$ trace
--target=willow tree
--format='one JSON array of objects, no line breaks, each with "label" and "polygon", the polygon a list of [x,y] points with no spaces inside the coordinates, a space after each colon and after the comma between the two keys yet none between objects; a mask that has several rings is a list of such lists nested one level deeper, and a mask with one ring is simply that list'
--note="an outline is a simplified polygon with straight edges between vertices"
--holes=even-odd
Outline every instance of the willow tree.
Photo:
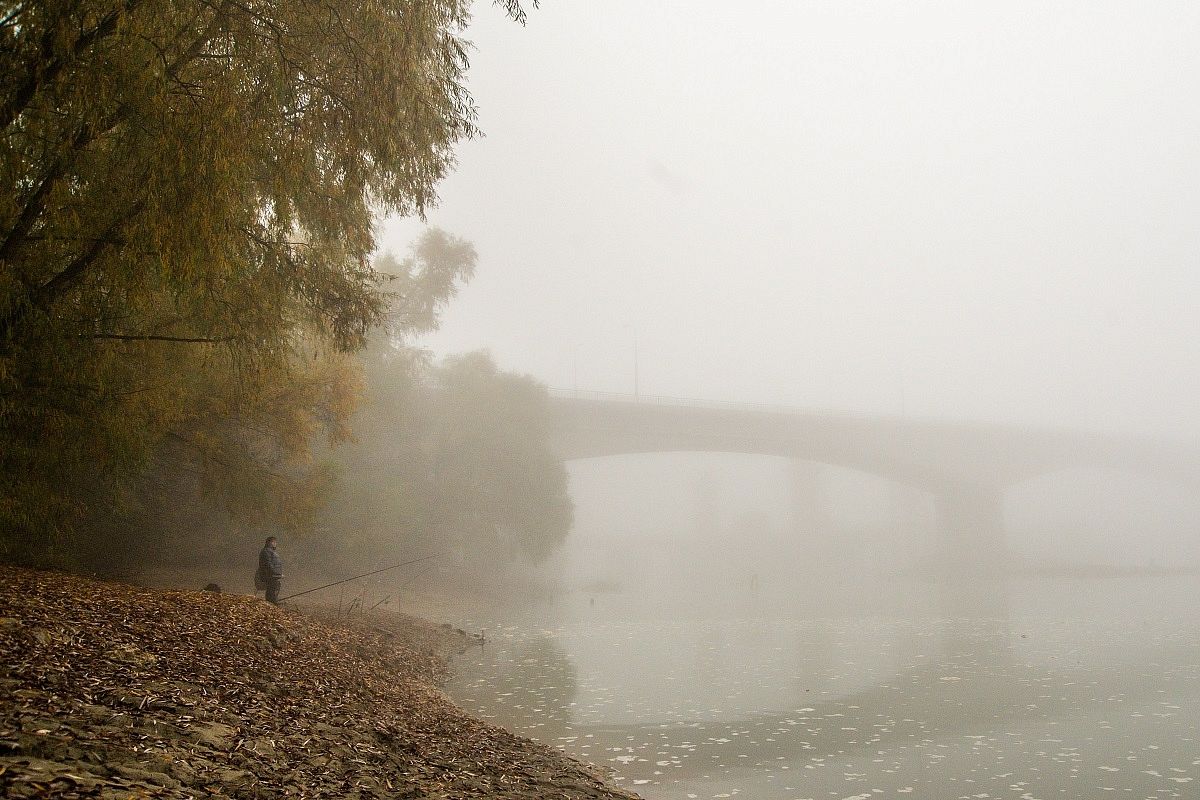
[{"label": "willow tree", "polygon": [[[385,308],[386,282],[370,261],[375,213],[420,214],[434,199],[435,186],[452,165],[454,143],[476,134],[474,108],[464,85],[470,0],[59,0],[55,2],[0,2],[0,435],[0,529],[27,543],[65,533],[84,508],[120,494],[126,478],[139,473],[173,427],[201,412],[215,383],[252,406],[258,393],[323,352],[358,348]],[[499,4],[520,19],[521,7],[507,0]]]}]

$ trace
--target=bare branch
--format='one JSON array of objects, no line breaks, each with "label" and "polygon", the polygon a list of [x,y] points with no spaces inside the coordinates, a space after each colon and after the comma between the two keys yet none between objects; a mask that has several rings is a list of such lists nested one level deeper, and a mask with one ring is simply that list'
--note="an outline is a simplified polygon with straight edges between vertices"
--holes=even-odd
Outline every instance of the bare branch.
[{"label": "bare branch", "polygon": [[216,337],[187,337],[149,334],[143,335],[104,333],[95,333],[93,334],[81,334],[79,338],[102,339],[124,341],[148,341],[182,343],[204,343],[208,344],[234,341],[237,337],[232,336]]},{"label": "bare branch", "polygon": [[[526,24],[527,18],[527,14],[524,9],[520,0],[493,0],[493,4],[503,6],[507,15],[514,21],[522,25]],[[531,0],[530,6],[535,9],[539,7],[539,0]]]}]

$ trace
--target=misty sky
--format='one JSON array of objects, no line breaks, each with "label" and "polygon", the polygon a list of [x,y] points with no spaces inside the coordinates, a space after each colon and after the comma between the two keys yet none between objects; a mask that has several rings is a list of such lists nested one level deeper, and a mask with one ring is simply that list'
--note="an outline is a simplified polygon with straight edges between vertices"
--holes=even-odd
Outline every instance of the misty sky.
[{"label": "misty sky", "polygon": [[[442,331],[424,342],[439,354],[488,347],[504,368],[532,374],[554,388],[579,388],[631,392],[636,331],[642,393],[832,408],[850,411],[1200,434],[1197,298],[1200,281],[1200,4],[1085,2],[684,2],[547,0],[522,29],[484,1],[478,5],[471,84],[487,137],[465,145],[429,222],[473,241],[481,254],[478,275],[446,313]],[[384,228],[384,245],[402,251],[419,229],[413,221],[390,221]]]}]

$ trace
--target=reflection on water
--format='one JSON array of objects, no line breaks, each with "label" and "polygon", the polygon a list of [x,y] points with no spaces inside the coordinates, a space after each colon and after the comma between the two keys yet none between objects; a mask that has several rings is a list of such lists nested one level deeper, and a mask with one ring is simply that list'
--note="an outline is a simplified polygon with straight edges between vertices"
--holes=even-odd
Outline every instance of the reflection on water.
[{"label": "reflection on water", "polygon": [[807,618],[799,614],[730,615],[638,617],[613,601],[594,604],[577,597],[541,611],[541,620],[553,626],[491,627],[492,642],[461,657],[449,693],[465,707],[512,729],[614,770],[619,781],[649,798],[978,798],[1125,797],[1200,797],[1200,747],[1196,726],[1200,704],[1200,632],[1183,613],[1195,588],[1187,580],[1077,582],[1074,586],[1022,584],[1007,591],[938,587],[929,602],[947,614]]},{"label": "reflection on water", "polygon": [[571,731],[578,688],[574,664],[553,636],[544,633],[518,637],[511,630],[501,637],[502,646],[480,649],[477,665],[480,669],[476,680],[468,680],[471,670],[464,668],[472,657],[463,657],[455,683],[455,697],[464,705],[486,708],[490,702],[498,710],[481,714],[484,718],[493,719],[507,727],[518,728],[528,736],[544,741],[556,741]]}]

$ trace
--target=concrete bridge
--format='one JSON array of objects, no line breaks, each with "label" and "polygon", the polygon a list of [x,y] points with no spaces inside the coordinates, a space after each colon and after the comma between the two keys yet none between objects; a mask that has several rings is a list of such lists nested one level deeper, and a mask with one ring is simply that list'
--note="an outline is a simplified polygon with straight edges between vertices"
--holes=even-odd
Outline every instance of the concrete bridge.
[{"label": "concrete bridge", "polygon": [[848,467],[927,490],[936,498],[941,536],[940,560],[950,567],[1000,563],[1005,551],[1003,496],[1005,488],[1048,473],[1077,468],[1105,468],[1152,476],[1189,487],[1200,487],[1200,443],[1183,443],[1140,437],[1019,428],[1010,426],[879,417],[767,407],[698,402],[656,397],[554,392],[550,402],[554,448],[566,460],[639,453],[691,451],[771,455]]}]

